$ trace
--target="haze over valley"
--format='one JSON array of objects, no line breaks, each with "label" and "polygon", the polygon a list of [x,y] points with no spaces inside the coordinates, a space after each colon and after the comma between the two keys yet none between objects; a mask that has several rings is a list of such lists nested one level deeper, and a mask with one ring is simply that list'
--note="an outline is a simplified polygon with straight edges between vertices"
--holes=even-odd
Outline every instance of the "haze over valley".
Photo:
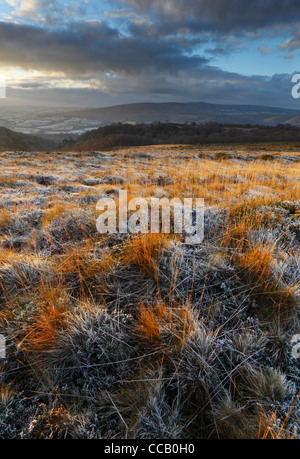
[{"label": "haze over valley", "polygon": [[79,135],[89,130],[117,122],[130,123],[137,123],[142,122],[149,123],[157,121],[165,122],[182,123],[192,122],[199,123],[217,122],[221,123],[274,125],[281,124],[289,124],[300,127],[300,110],[250,105],[239,105],[211,104],[198,102],[194,103],[149,103],[129,104],[98,108],[34,107],[2,106],[0,101],[0,125],[9,129],[26,134],[32,134],[40,136],[49,135],[57,139],[61,139],[67,136],[74,136]]}]

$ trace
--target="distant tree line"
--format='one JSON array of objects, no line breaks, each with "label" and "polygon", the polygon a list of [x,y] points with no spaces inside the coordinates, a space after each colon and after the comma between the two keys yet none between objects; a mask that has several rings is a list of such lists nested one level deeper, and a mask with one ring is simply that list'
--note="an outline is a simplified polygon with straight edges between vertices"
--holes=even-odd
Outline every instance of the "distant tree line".
[{"label": "distant tree line", "polygon": [[97,129],[89,131],[79,136],[77,140],[65,139],[60,146],[61,149],[67,149],[71,148],[76,151],[80,151],[98,149],[109,149],[117,147],[169,144],[187,144],[191,145],[208,144],[213,144],[267,142],[300,142],[300,128],[289,124],[280,124],[276,126],[271,126],[244,124],[226,124],[214,122],[203,124],[189,123],[181,124],[165,122],[154,122],[150,124],[139,123],[135,124],[117,123],[101,127]]}]

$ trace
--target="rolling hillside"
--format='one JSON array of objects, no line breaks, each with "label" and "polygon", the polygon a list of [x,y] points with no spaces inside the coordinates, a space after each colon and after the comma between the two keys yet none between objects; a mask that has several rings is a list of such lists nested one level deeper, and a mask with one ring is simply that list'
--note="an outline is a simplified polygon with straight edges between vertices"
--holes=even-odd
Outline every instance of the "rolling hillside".
[{"label": "rolling hillside", "polygon": [[41,151],[46,150],[50,150],[55,147],[55,143],[51,140],[46,139],[13,131],[4,127],[0,127],[0,151],[11,150]]},{"label": "rolling hillside", "polygon": [[226,124],[245,124],[271,126],[275,126],[279,124],[290,124],[294,126],[300,126],[300,111],[283,108],[245,105],[233,105],[211,104],[199,102],[194,103],[138,103],[98,108],[36,107],[5,107],[5,111],[0,109],[0,126],[19,132],[60,141],[65,137],[80,135],[89,130],[116,123],[152,123],[156,121],[175,123],[195,123],[202,124],[214,122]]},{"label": "rolling hillside", "polygon": [[66,139],[58,146],[63,149],[71,149],[77,151],[88,151],[100,149],[109,149],[115,147],[138,146],[146,145],[179,144],[197,145],[202,144],[223,144],[263,142],[296,142],[298,145],[300,141],[300,128],[295,126],[280,124],[273,126],[242,124],[232,124],[210,123],[203,124],[189,123],[184,124],[165,122],[156,122],[151,124],[141,123],[132,124],[130,123],[115,123],[108,126],[103,126],[95,130],[89,131],[79,136],[77,140],[70,139]]},{"label": "rolling hillside", "polygon": [[72,116],[78,118],[90,120],[98,120],[100,124],[104,125],[116,122],[141,122],[150,123],[156,121],[168,121],[177,123],[194,122],[199,123],[216,122],[234,124],[260,124],[267,125],[290,124],[300,126],[300,111],[282,108],[245,105],[233,105],[211,104],[199,102],[193,103],[144,103],[120,105],[110,107],[94,109],[88,109],[65,112],[64,116],[67,118]]}]

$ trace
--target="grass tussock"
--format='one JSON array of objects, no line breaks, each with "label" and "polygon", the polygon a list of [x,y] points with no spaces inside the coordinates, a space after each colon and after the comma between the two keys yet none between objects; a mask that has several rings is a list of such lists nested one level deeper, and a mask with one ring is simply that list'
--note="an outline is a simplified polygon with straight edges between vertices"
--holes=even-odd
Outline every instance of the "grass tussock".
[{"label": "grass tussock", "polygon": [[105,283],[105,279],[114,264],[114,258],[110,251],[104,249],[99,257],[92,245],[88,243],[83,245],[84,246],[69,248],[64,254],[57,257],[55,261],[56,272],[62,283],[66,284],[69,291],[76,295],[84,295],[85,293],[94,295],[95,297],[101,295],[101,287],[103,287]]},{"label": "grass tussock", "polygon": [[136,267],[143,275],[157,277],[158,269],[158,264],[160,255],[167,243],[167,237],[157,234],[151,234],[149,235],[143,235],[139,237],[136,237],[124,244],[120,258],[121,262],[127,265]]},{"label": "grass tussock", "polygon": [[136,328],[136,332],[140,339],[155,347],[161,348],[166,350],[176,348],[181,348],[189,335],[191,334],[196,322],[192,310],[187,307],[176,307],[159,302],[153,306],[141,304],[139,311],[139,319]]},{"label": "grass tussock", "polygon": [[39,306],[38,310],[33,314],[31,322],[26,331],[26,335],[23,340],[19,343],[19,347],[27,352],[42,354],[50,349],[54,344],[59,333],[68,328],[68,316],[71,311],[71,303],[61,290],[43,289],[43,292],[36,298],[36,302]]},{"label": "grass tussock", "polygon": [[0,287],[2,291],[2,295],[7,297],[23,292],[29,291],[47,283],[50,283],[53,276],[53,271],[52,273],[51,268],[43,259],[33,256],[11,260],[11,262],[3,263],[0,269]]},{"label": "grass tussock", "polygon": [[272,248],[257,246],[244,252],[242,251],[238,253],[233,257],[234,261],[238,266],[242,280],[246,283],[251,292],[251,294],[258,304],[259,310],[263,318],[270,320],[275,317],[287,315],[289,318],[293,313],[293,309],[296,305],[296,287],[287,285],[282,282],[280,278],[276,278],[272,266],[273,255],[272,254]]}]

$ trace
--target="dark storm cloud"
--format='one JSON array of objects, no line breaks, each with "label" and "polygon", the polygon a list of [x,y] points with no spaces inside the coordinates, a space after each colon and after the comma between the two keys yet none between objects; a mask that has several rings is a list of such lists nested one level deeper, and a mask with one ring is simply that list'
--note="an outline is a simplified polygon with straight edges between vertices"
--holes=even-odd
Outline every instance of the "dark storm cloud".
[{"label": "dark storm cloud", "polygon": [[16,100],[16,103],[44,105],[61,105],[62,100],[66,105],[87,106],[105,106],[122,103],[143,102],[147,101],[158,102],[168,102],[172,101],[183,102],[192,102],[199,101],[215,103],[278,106],[299,109],[299,102],[291,98],[291,77],[285,74],[275,75],[271,78],[259,76],[248,77],[211,68],[207,68],[203,71],[190,74],[183,71],[176,78],[166,74],[145,74],[143,78],[136,76],[125,78],[108,80],[106,91],[90,88],[53,88],[37,84],[16,87],[8,90],[8,101]]},{"label": "dark storm cloud", "polygon": [[2,66],[17,66],[25,70],[36,70],[62,73],[66,76],[77,77],[88,76],[98,71],[103,72],[115,72],[119,74],[128,74],[144,72],[152,69],[162,72],[169,72],[175,75],[182,66],[187,70],[198,67],[206,63],[206,59],[198,56],[192,57],[185,55],[181,44],[165,39],[159,41],[149,36],[122,35],[116,30],[100,22],[90,21],[92,22],[73,23],[60,29],[50,29],[34,26],[0,22],[0,62]]},{"label": "dark storm cloud", "polygon": [[[88,105],[95,105],[97,93],[103,104],[104,100],[121,103],[135,101],[194,101],[199,100],[218,103],[230,103],[290,106],[297,103],[290,97],[291,85],[290,77],[284,73],[270,78],[259,76],[246,76],[213,67],[207,56],[216,62],[217,57],[225,55],[242,46],[248,31],[251,35],[259,27],[277,27],[287,24],[300,14],[300,4],[291,0],[248,1],[244,2],[233,0],[196,1],[152,0],[123,0],[137,11],[143,11],[142,15],[125,21],[125,26],[121,28],[98,21],[67,22],[58,26],[22,24],[0,21],[0,64],[4,67],[16,67],[28,71],[37,70],[43,74],[32,81],[12,82],[11,89],[18,98],[34,97],[51,101],[70,98],[77,96]],[[298,46],[299,38],[298,34],[280,46],[290,52]],[[206,55],[199,55],[199,44]],[[75,81],[78,86],[71,88]],[[260,47],[263,53],[267,48]],[[64,85],[64,79],[69,81]],[[245,33],[242,37],[241,30]]]},{"label": "dark storm cloud", "polygon": [[211,1],[203,0],[119,0],[120,3],[129,5],[139,12],[147,13],[151,17],[161,21],[167,31],[172,28],[184,27],[194,31],[199,31],[208,30],[224,32],[233,32],[241,30],[248,30],[252,31],[260,28],[270,28],[278,26],[288,26],[292,23],[299,21],[300,9],[300,4],[299,0],[218,0]]}]

